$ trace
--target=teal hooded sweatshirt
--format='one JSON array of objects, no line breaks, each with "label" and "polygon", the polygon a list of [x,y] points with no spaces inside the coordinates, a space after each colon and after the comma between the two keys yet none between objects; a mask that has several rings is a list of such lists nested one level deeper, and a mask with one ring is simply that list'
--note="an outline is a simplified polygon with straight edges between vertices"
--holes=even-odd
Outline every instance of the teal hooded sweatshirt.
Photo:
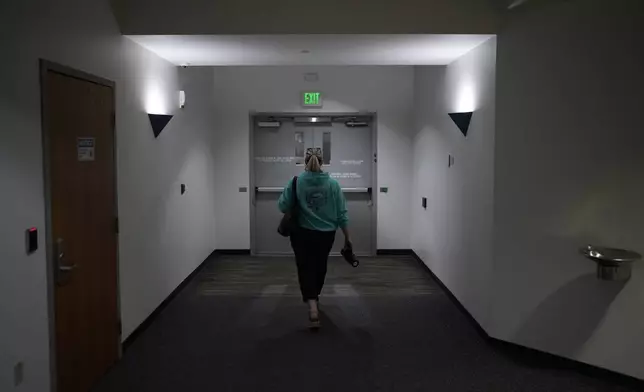
[{"label": "teal hooded sweatshirt", "polygon": [[[304,228],[319,231],[335,231],[348,225],[348,218],[345,197],[338,182],[330,177],[328,173],[322,172],[304,172],[298,176],[297,185],[297,195],[299,207],[299,225]],[[291,179],[279,199],[278,204],[280,211],[284,213],[290,210],[293,204],[292,190],[294,181]]]}]

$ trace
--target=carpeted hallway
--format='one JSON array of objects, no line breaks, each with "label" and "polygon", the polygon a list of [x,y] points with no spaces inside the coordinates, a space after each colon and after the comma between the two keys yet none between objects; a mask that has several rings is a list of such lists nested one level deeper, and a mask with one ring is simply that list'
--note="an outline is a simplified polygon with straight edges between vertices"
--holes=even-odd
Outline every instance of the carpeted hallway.
[{"label": "carpeted hallway", "polygon": [[487,391],[494,392],[517,391],[630,391],[635,389],[617,385],[570,370],[539,366],[500,351],[481,337],[464,316],[413,258],[401,257],[364,259],[359,269],[352,269],[340,259],[331,259],[325,291],[321,300],[322,328],[318,333],[308,332],[306,307],[301,303],[293,262],[288,258],[252,258],[248,256],[222,256],[209,260],[204,268],[131,345],[122,359],[96,387],[94,392],[225,391],[326,392],[349,391]]}]

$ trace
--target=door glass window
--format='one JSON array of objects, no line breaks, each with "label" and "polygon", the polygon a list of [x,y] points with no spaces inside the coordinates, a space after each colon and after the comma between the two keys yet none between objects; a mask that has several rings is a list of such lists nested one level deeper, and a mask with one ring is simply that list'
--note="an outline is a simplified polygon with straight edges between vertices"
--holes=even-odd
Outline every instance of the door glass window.
[{"label": "door glass window", "polygon": [[323,164],[328,165],[330,165],[331,161],[331,132],[324,132],[323,135],[323,149],[322,147],[323,155]]},{"label": "door glass window", "polygon": [[303,165],[304,163],[305,153],[304,132],[298,130],[295,134],[295,161],[296,165]]}]

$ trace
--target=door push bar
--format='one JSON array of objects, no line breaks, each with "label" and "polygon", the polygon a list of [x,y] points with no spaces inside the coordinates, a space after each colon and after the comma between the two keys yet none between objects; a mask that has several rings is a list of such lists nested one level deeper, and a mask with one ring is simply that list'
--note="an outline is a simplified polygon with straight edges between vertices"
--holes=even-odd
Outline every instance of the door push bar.
[{"label": "door push bar", "polygon": [[282,192],[284,189],[284,187],[256,187],[256,192],[261,193],[269,193]]},{"label": "door push bar", "polygon": [[[353,188],[342,188],[343,193],[367,193],[372,194],[372,187],[355,187]],[[257,193],[270,193],[283,192],[284,187],[256,187],[255,189]]]}]

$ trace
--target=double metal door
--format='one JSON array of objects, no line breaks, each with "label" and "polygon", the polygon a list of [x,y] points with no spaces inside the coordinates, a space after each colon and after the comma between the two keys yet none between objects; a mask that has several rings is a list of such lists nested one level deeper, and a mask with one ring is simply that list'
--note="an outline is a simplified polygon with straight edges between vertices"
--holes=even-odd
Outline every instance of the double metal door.
[{"label": "double metal door", "polygon": [[[350,225],[356,255],[372,255],[375,241],[375,207],[373,198],[375,158],[373,148],[371,121],[356,122],[338,118],[309,117],[304,120],[295,118],[278,121],[264,121],[260,118],[255,118],[253,133],[253,179],[254,184],[252,229],[253,233],[252,248],[254,254],[291,254],[292,250],[288,239],[282,237],[275,231],[282,215],[277,206],[278,199],[288,181],[305,170],[304,161],[306,149],[317,147],[322,149],[324,158],[323,169],[340,183],[347,202]],[[332,253],[340,253],[344,240],[342,234],[338,231]]]}]

